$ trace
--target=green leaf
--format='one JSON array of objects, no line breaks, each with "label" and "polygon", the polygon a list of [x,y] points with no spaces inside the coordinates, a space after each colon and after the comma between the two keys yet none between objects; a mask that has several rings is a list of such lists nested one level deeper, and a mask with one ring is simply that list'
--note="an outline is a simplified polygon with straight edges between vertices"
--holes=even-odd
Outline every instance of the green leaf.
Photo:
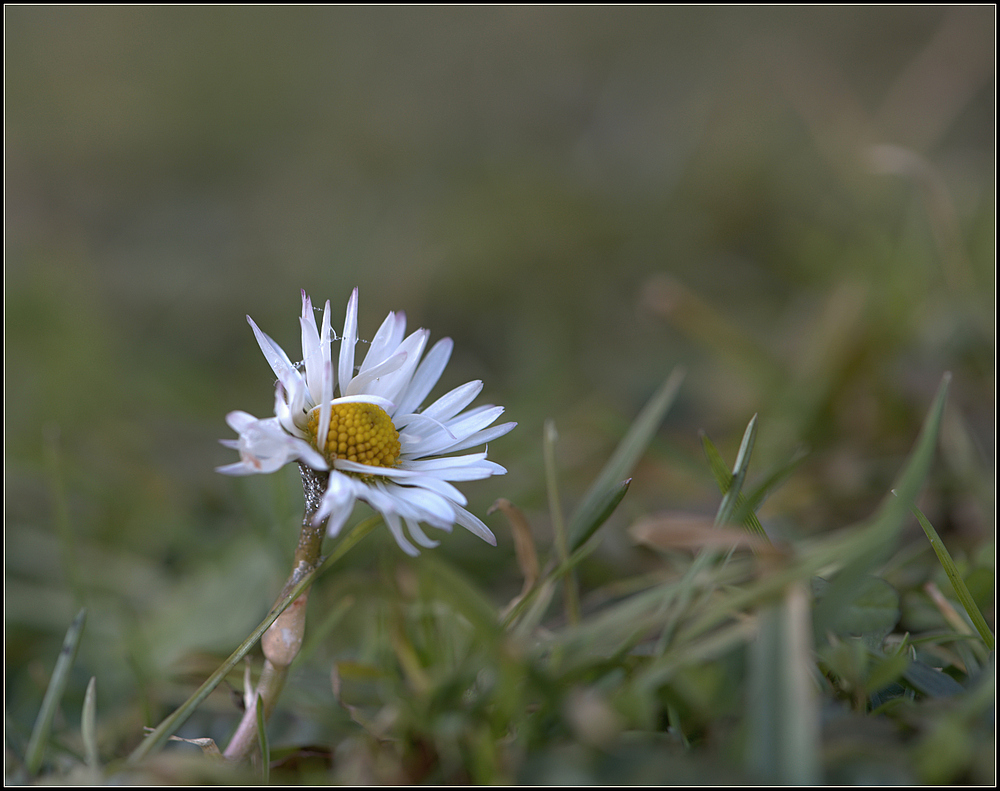
[{"label": "green leaf", "polygon": [[931,523],[919,509],[913,506],[912,511],[916,516],[938,558],[956,593],[967,614],[986,645],[992,651],[995,647],[995,638],[959,571],[953,559]]},{"label": "green leaf", "polygon": [[[900,617],[899,594],[890,584],[875,576],[866,576],[858,580],[851,597],[832,613],[832,619],[821,623],[817,622],[817,632],[822,634],[828,631],[841,636],[864,636],[866,644],[875,649],[880,647],[884,639],[894,628]],[[815,578],[811,584],[818,603],[822,602],[830,587],[829,583],[820,578]]]},{"label": "green leaf", "polygon": [[[610,514],[608,504],[613,498],[613,492],[618,490],[648,446],[667,412],[673,404],[684,376],[683,369],[675,368],[641,411],[601,472],[590,487],[571,518],[568,531],[570,547],[579,547],[600,527]],[[601,516],[606,513],[602,521]]]},{"label": "green leaf", "polygon": [[895,682],[906,673],[911,663],[910,659],[905,652],[900,652],[887,656],[877,651],[871,651],[873,661],[865,680],[865,691],[870,695],[874,695],[880,691],[885,689]]},{"label": "green leaf", "polygon": [[943,697],[955,695],[963,692],[964,688],[950,676],[919,661],[913,661],[903,674],[903,678],[919,691],[932,697]]},{"label": "green leaf", "polygon": [[53,719],[66,688],[68,677],[76,656],[86,619],[86,609],[81,609],[67,631],[31,735],[26,752],[25,761],[28,772],[32,776],[37,774],[42,762]]}]

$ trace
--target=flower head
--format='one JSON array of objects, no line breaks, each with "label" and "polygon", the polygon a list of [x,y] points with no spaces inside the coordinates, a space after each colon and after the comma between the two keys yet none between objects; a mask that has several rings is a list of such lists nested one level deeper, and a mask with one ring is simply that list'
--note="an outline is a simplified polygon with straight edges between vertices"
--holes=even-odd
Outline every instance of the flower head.
[{"label": "flower head", "polygon": [[504,409],[492,405],[466,409],[483,387],[479,380],[459,386],[422,409],[421,404],[438,381],[452,352],[453,342],[445,337],[424,354],[430,333],[422,328],[405,337],[405,314],[390,312],[371,342],[360,367],[355,367],[358,291],[354,290],[348,304],[337,361],[333,361],[330,301],[326,302],[319,329],[310,298],[302,291],[302,361],[293,364],[284,351],[247,316],[262,352],[277,377],[274,417],[259,419],[241,410],[227,414],[227,422],[239,435],[238,440],[221,440],[240,453],[240,462],[217,468],[219,472],[234,475],[269,473],[294,460],[329,476],[314,522],[317,526],[328,519],[327,534],[337,536],[359,499],[380,512],[399,546],[411,556],[419,553],[407,537],[425,548],[438,545],[419,527],[421,522],[449,532],[455,522],[494,546],[497,540],[483,522],[463,508],[467,500],[452,482],[479,479],[506,472],[504,468],[486,459],[486,451],[462,455],[447,455],[479,446],[509,432],[517,423],[493,425]]}]

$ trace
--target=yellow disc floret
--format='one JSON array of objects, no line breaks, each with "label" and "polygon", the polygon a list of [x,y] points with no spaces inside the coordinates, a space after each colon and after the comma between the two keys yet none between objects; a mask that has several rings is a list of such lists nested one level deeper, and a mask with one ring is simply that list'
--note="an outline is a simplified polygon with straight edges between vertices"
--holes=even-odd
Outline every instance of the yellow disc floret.
[{"label": "yellow disc floret", "polygon": [[319,427],[320,407],[313,408],[308,418],[307,430],[313,443],[331,464],[338,458],[372,466],[393,467],[398,463],[400,452],[399,435],[387,413],[376,404],[349,402],[332,405],[330,425],[325,442],[316,437]]}]

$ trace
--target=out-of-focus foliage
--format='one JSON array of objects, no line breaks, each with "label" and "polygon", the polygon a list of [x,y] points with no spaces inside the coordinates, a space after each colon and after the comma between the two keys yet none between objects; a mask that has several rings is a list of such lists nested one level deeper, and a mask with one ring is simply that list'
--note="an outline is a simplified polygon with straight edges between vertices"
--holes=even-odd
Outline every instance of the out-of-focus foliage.
[{"label": "out-of-focus foliage", "polygon": [[[88,619],[41,757],[45,779],[238,783],[262,776],[212,761],[182,742],[127,771],[120,760],[219,665],[264,616],[288,571],[302,506],[296,470],[236,481],[212,472],[232,455],[216,444],[230,409],[269,414],[274,382],[243,315],[293,349],[300,288],[342,309],[353,286],[361,287],[361,336],[369,338],[390,308],[457,343],[442,389],[478,377],[519,428],[489,448],[510,474],[465,488],[477,515],[502,496],[519,508],[541,555],[541,586],[509,621],[523,575],[505,517],[489,515],[497,549],[457,532],[412,562],[377,530],[316,584],[306,644],[268,730],[271,782],[740,783],[764,778],[839,783],[994,782],[993,657],[964,613],[971,600],[994,629],[995,407],[995,8],[952,8],[5,8],[5,589],[7,770],[17,780],[67,628],[83,606]],[[678,363],[688,374],[618,508],[559,580],[545,579],[554,551],[542,451],[543,421],[555,419],[559,497],[571,517],[649,397]],[[849,553],[871,521],[906,462],[944,371],[953,372],[948,405],[919,505],[953,559],[946,572],[912,516],[871,560],[812,568],[833,547]],[[758,439],[732,520],[751,523],[750,502],[774,547],[724,556],[737,525],[712,527],[722,496],[698,433],[701,428],[729,465],[754,412]],[[220,686],[178,735],[225,744],[238,719],[237,695]],[[566,622],[562,591],[580,592],[580,622]],[[656,548],[626,529],[641,519]]]}]

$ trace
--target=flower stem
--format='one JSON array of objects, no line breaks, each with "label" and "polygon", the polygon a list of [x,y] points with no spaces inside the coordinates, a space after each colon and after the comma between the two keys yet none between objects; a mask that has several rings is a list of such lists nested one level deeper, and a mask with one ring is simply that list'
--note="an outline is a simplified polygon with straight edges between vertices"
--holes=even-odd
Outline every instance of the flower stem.
[{"label": "flower stem", "polygon": [[[229,760],[240,760],[249,756],[257,745],[257,701],[262,701],[265,720],[269,718],[275,707],[285,682],[289,668],[300,650],[305,632],[306,608],[309,591],[307,587],[274,622],[262,636],[261,644],[265,659],[263,669],[254,695],[247,696],[249,701],[240,724],[224,753]],[[325,530],[325,521],[317,525],[314,521],[327,483],[328,473],[314,470],[303,464],[299,464],[305,498],[305,509],[291,573],[276,601],[282,602],[305,577],[314,571],[322,561],[320,552]]]},{"label": "flower stem", "polygon": [[360,523],[349,532],[313,572],[304,576],[288,595],[275,607],[230,656],[195,692],[190,698],[160,723],[138,746],[129,756],[128,763],[136,764],[160,748],[174,732],[183,725],[194,711],[249,652],[263,634],[277,619],[312,583],[317,577],[345,555],[382,521],[380,515],[374,515]]}]

